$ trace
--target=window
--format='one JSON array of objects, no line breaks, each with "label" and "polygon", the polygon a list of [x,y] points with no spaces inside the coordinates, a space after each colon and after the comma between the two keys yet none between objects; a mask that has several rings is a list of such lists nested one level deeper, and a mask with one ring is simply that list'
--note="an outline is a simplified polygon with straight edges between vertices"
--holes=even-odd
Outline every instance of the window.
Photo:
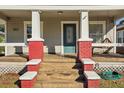
[{"label": "window", "polygon": [[26,31],[27,35],[27,39],[30,39],[32,36],[32,28],[31,24],[27,24],[27,33]]},{"label": "window", "polygon": [[5,41],[5,25],[4,24],[0,24],[0,43],[6,42]]},{"label": "window", "polygon": [[117,34],[117,43],[124,43],[124,31],[118,31]]},{"label": "window", "polygon": [[[25,37],[24,38],[26,44],[28,38],[29,40],[32,36],[32,28],[31,21],[24,21],[24,27]],[[43,39],[43,22],[41,22],[41,36]]]},{"label": "window", "polygon": [[[6,22],[4,20],[0,19],[0,43],[5,43],[6,41]],[[2,46],[0,48],[0,54],[4,54],[5,52],[5,48],[6,47]]]},{"label": "window", "polygon": [[100,43],[104,40],[105,28],[105,22],[103,21],[97,21],[99,22],[95,21],[91,21],[89,25],[89,37],[92,38],[93,38],[93,43]]}]

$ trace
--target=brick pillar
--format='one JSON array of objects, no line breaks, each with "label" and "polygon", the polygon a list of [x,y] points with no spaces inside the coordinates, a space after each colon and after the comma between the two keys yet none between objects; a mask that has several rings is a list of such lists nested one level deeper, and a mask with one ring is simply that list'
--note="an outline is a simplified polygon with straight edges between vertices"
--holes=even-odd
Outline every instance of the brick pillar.
[{"label": "brick pillar", "polygon": [[29,60],[36,59],[41,59],[43,62],[44,51],[43,53],[43,48],[44,46],[43,41],[29,41]]},{"label": "brick pillar", "polygon": [[78,60],[81,60],[83,58],[91,58],[92,56],[92,41],[91,40],[89,41],[80,41],[80,40],[76,43],[78,43],[78,53],[77,54]]}]

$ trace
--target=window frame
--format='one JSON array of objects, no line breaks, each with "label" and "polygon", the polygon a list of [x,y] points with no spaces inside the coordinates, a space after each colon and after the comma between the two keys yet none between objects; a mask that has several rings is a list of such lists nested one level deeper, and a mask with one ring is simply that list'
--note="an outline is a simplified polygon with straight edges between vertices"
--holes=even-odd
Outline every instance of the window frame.
[{"label": "window frame", "polygon": [[[27,43],[28,38],[27,37],[28,33],[27,35],[27,25],[30,24],[32,25],[32,21],[24,21],[24,43]],[[40,24],[41,30],[40,28],[41,34],[42,39],[43,37],[43,21],[41,21]],[[31,33],[31,35],[32,35],[32,34]]]},{"label": "window frame", "polygon": [[[102,29],[103,32],[103,36],[104,34],[103,39],[107,38],[106,37],[106,21],[89,21],[89,25],[92,24],[102,24],[103,30]],[[90,36],[90,32],[89,30],[89,34]],[[95,43],[97,43],[96,41]]]}]

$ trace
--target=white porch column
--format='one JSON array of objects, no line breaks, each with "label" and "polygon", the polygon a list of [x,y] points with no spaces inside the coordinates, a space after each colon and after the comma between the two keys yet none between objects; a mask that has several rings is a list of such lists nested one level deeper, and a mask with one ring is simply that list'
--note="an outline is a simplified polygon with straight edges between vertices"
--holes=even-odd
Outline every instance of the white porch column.
[{"label": "white porch column", "polygon": [[39,11],[35,10],[33,11],[32,12],[32,36],[31,40],[42,40],[44,39],[41,39],[40,34],[41,36],[40,31],[40,15]]},{"label": "white porch column", "polygon": [[80,39],[83,40],[89,40],[89,24],[88,11],[81,11],[80,14]]},{"label": "white porch column", "polygon": [[41,35],[40,32],[40,15],[39,11],[33,10],[32,13],[32,37],[33,38],[29,39],[29,44],[28,42],[29,46],[29,60],[36,59],[41,59],[43,62],[43,57],[44,53],[43,49],[44,45],[44,40],[39,36]]},{"label": "white porch column", "polygon": [[86,11],[81,11],[80,16],[80,39],[78,41],[78,53],[77,54],[78,60],[81,60],[83,58],[91,58],[92,56],[92,39],[89,38],[89,27],[88,12]]}]

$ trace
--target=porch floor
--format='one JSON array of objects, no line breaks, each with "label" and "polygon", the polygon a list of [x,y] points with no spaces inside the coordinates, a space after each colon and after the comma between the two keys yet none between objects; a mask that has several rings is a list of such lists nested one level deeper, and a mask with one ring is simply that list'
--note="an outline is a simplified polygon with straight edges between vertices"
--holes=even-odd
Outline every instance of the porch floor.
[{"label": "porch floor", "polygon": [[0,62],[27,62],[28,55],[27,57],[27,55],[19,54],[13,54],[15,55],[4,56],[0,56]]},{"label": "porch floor", "polygon": [[[120,54],[94,54],[92,58],[95,62],[124,62],[124,55]],[[49,62],[58,62],[56,61],[62,62],[75,62],[76,60],[76,54],[65,55],[63,56],[55,54],[45,54],[44,59],[44,61]],[[19,54],[21,55],[16,54],[15,55],[5,56],[0,56],[0,62],[27,62],[28,56],[27,55]],[[60,60],[61,58],[61,61]]]}]

